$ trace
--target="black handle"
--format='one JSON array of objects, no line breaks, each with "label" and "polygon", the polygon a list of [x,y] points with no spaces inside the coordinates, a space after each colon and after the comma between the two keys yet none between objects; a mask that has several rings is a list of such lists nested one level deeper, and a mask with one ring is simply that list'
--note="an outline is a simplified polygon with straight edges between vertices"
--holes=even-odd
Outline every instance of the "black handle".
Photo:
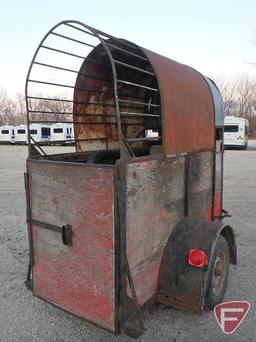
[{"label": "black handle", "polygon": [[72,236],[73,235],[72,226],[67,224],[67,225],[62,226],[62,227],[54,225],[39,221],[35,220],[31,220],[26,222],[28,222],[31,224],[39,226],[39,227],[54,231],[62,234],[62,241],[64,245],[72,246]]},{"label": "black handle", "polygon": [[66,245],[71,246],[72,244],[72,237],[73,233],[71,225],[66,225],[62,227],[62,240],[64,245]]}]

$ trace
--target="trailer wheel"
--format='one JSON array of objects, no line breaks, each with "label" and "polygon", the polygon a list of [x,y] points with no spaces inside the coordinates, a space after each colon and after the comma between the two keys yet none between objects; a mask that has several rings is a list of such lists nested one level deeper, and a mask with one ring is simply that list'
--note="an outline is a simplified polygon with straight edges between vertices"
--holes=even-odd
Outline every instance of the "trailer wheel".
[{"label": "trailer wheel", "polygon": [[213,259],[209,270],[207,282],[205,301],[205,309],[212,310],[217,304],[221,302],[224,296],[227,284],[229,272],[229,251],[228,244],[225,238],[221,235],[220,235],[215,246],[213,254]]}]

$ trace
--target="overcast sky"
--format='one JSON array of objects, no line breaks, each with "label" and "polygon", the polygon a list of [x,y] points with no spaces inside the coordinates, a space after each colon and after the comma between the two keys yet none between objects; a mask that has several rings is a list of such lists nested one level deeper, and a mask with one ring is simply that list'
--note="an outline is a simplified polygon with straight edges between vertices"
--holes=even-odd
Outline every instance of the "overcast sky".
[{"label": "overcast sky", "polygon": [[33,54],[39,42],[43,36],[53,25],[65,19],[72,19],[80,21],[118,37],[122,37],[175,60],[190,65],[209,77],[215,78],[224,75],[232,78],[241,73],[247,73],[252,77],[256,77],[256,69],[250,62],[256,61],[256,0],[171,0],[167,1],[133,0],[126,1],[116,0],[95,1],[77,0],[68,1],[64,0],[10,0],[6,1],[0,0],[0,87],[6,89],[9,96],[19,92],[23,93],[26,74]]}]

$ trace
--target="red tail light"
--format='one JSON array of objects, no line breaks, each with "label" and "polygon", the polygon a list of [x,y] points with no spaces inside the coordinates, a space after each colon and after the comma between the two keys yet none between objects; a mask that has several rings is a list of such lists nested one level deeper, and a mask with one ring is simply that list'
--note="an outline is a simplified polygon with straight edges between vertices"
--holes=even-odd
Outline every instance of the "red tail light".
[{"label": "red tail light", "polygon": [[188,260],[189,265],[200,268],[205,266],[208,265],[208,258],[207,254],[203,251],[198,249],[191,249],[189,253]]}]

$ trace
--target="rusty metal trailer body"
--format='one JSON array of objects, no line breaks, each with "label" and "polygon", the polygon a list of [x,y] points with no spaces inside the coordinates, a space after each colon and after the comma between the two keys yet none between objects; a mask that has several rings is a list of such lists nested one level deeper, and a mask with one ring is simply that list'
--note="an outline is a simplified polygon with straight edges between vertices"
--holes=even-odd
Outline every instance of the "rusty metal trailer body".
[{"label": "rusty metal trailer body", "polygon": [[[38,111],[33,108],[33,101],[41,100],[47,103],[60,102],[70,105],[70,111],[46,110],[43,122],[50,123],[58,115],[69,121],[73,117],[76,153],[48,155],[40,144],[33,144],[29,140],[29,154],[25,179],[27,191],[27,216],[30,244],[30,261],[27,282],[35,295],[114,333],[119,333],[122,329],[135,338],[143,332],[141,310],[156,301],[200,313],[204,309],[212,266],[216,261],[214,250],[220,235],[226,239],[230,262],[236,263],[236,248],[232,228],[222,223],[223,161],[223,110],[221,97],[215,84],[193,69],[122,39],[116,38],[78,22],[65,21],[52,28],[41,42],[31,63],[26,84],[26,92],[28,115],[28,125],[39,121],[36,117]],[[63,82],[39,80],[31,78],[35,67],[49,68],[66,73],[75,73],[75,84],[71,86]],[[43,61],[39,59],[41,50],[83,60],[77,70]],[[46,41],[53,37],[91,48],[90,52],[84,57],[77,53],[49,46]],[[72,90],[72,99],[32,94],[33,84],[47,86],[47,95],[50,87],[64,87]],[[192,250],[202,252],[205,258],[203,265],[194,265],[190,256]],[[97,45],[70,35],[71,31],[99,41]],[[158,132],[157,136],[149,137],[144,133],[148,130]]]}]

